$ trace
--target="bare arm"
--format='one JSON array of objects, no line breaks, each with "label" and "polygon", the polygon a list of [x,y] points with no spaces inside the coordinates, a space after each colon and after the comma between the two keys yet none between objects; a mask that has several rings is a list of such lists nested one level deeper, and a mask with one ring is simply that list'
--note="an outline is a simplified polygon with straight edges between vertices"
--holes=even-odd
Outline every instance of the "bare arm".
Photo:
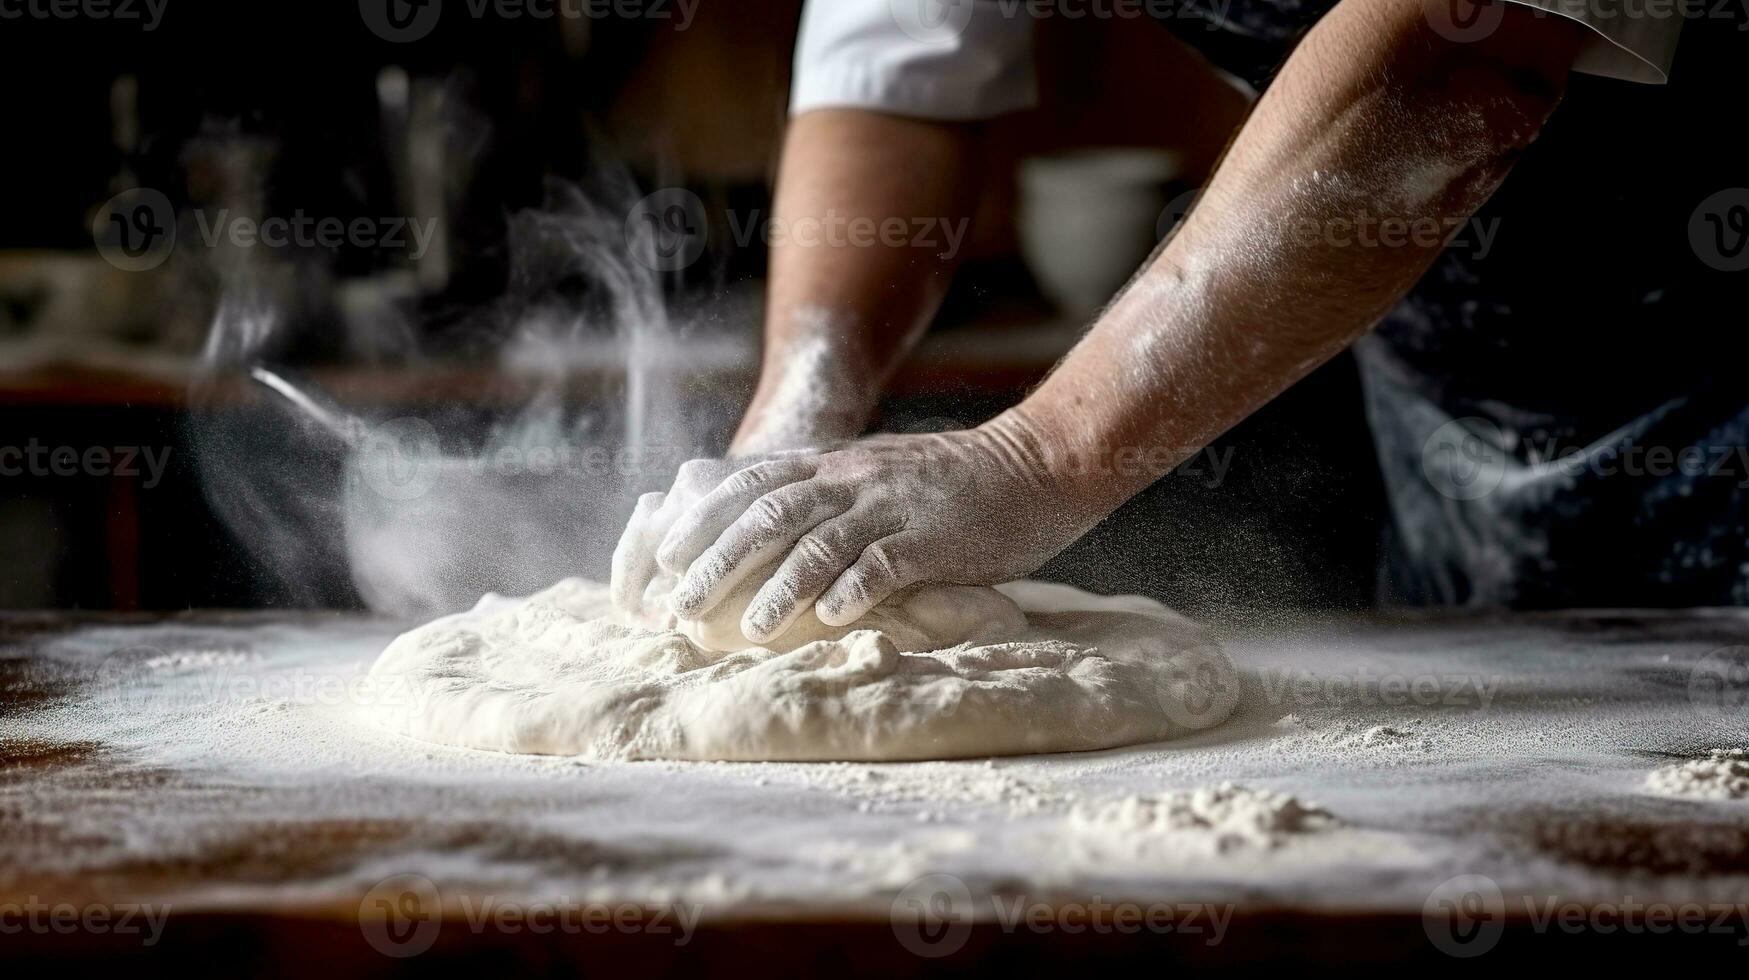
[{"label": "bare arm", "polygon": [[[845,439],[862,433],[882,386],[938,308],[959,255],[942,234],[930,234],[928,247],[911,245],[913,221],[943,222],[962,237],[976,205],[976,129],[966,125],[930,122],[849,109],[809,111],[793,120],[787,135],[774,207],[774,225],[763,362],[759,385],[730,450],[745,455]],[[896,235],[895,219],[907,223],[902,244]]]},{"label": "bare arm", "polygon": [[1451,232],[1490,196],[1557,103],[1584,29],[1558,17],[1534,16],[1527,8],[1509,4],[1500,28],[1484,42],[1452,43],[1432,30],[1419,1],[1345,0],[1310,31],[1261,100],[1182,228],[1047,381],[1002,423],[1050,472],[1099,471],[1069,478],[1075,495],[1106,513],[1339,351],[1381,319],[1425,271]]}]

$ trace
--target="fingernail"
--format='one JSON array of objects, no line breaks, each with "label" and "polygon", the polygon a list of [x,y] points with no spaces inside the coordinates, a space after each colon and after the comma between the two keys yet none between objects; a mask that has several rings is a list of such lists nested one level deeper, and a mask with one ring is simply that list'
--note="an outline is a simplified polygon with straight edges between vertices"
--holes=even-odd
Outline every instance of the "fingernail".
[{"label": "fingernail", "polygon": [[742,622],[742,632],[750,640],[756,643],[763,643],[772,638],[778,625],[783,618],[781,614],[774,606],[768,604],[750,607],[744,614]]},{"label": "fingernail", "polygon": [[684,618],[691,618],[701,603],[703,597],[696,589],[683,586],[676,589],[670,600],[670,604],[674,612]]}]

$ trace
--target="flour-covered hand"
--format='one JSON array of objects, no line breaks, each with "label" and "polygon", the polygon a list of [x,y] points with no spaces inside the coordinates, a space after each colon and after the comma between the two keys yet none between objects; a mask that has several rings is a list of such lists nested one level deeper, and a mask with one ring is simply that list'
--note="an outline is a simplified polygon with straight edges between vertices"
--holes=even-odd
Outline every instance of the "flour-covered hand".
[{"label": "flour-covered hand", "polygon": [[684,619],[702,618],[753,575],[770,570],[742,618],[742,633],[760,644],[780,635],[811,606],[822,623],[848,626],[899,589],[920,583],[990,585],[1019,578],[1037,569],[1102,517],[1053,478],[1028,440],[1000,419],[976,429],[929,435],[882,436],[828,452],[763,461],[731,473],[672,522],[655,554],[659,566],[681,577],[671,599],[674,613]]},{"label": "flour-covered hand", "polygon": [[760,461],[800,456],[806,452],[800,450],[747,457],[694,460],[681,465],[669,491],[646,493],[640,497],[612,557],[610,597],[615,607],[631,615],[661,615],[669,610],[646,608],[646,592],[662,572],[656,561],[656,550],[675,522],[707,494],[721,485],[725,478]]}]

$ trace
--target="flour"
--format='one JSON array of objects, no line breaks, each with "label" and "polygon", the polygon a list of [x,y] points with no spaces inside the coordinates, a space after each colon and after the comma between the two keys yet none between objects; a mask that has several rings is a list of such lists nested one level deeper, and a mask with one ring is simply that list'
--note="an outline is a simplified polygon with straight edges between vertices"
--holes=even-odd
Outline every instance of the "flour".
[{"label": "flour", "polygon": [[1210,857],[1236,852],[1273,849],[1291,838],[1315,834],[1342,826],[1328,811],[1288,795],[1225,783],[1182,791],[1131,795],[1073,811],[1068,822],[1087,846],[1149,860],[1167,860],[1189,856]]},{"label": "flour", "polygon": [[505,752],[580,756],[595,759],[793,760],[920,760],[1089,750],[1171,739],[1220,723],[1238,701],[1237,677],[1225,655],[1192,623],[1138,597],[1103,598],[1047,583],[1016,583],[994,589],[924,589],[880,608],[852,628],[835,630],[816,621],[766,647],[740,647],[717,625],[660,627],[629,622],[613,610],[604,586],[572,578],[523,601],[488,596],[476,609],[411,631],[391,643],[371,671],[371,711],[383,727],[421,740]]},{"label": "flour", "polygon": [[1713,800],[1736,800],[1749,799],[1749,750],[1731,749],[1711,751],[1707,756],[1660,768],[1647,776],[1646,787],[1652,792],[1664,795]]},{"label": "flour", "polygon": [[852,438],[863,430],[873,406],[875,388],[868,383],[869,372],[860,363],[860,353],[847,348],[846,339],[853,334],[851,322],[845,317],[821,306],[803,305],[791,313],[792,343],[781,350],[781,360],[766,366],[765,375],[776,379],[775,386],[757,400],[734,450],[741,456],[820,446],[823,441]]},{"label": "flour", "polygon": [[900,766],[876,767],[842,764],[827,766],[807,776],[807,785],[828,789],[838,794],[860,798],[862,812],[884,811],[906,807],[923,807],[916,810],[918,822],[931,822],[942,814],[963,812],[967,806],[993,809],[1012,818],[1067,809],[1077,796],[1046,784],[1001,770],[990,760],[982,765],[970,767],[960,763],[928,763]]}]

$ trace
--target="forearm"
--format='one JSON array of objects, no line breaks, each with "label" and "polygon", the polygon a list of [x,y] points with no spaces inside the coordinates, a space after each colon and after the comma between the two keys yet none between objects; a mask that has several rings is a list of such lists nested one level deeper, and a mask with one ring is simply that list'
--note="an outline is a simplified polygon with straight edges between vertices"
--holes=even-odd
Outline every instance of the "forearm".
[{"label": "forearm", "polygon": [[906,119],[858,110],[822,110],[796,117],[787,136],[774,205],[763,362],[759,384],[730,451],[736,454],[771,451],[857,436],[867,424],[881,387],[938,308],[957,262],[976,202],[974,131],[965,126]]},{"label": "forearm", "polygon": [[1386,314],[1428,268],[1452,230],[1487,199],[1555,106],[1578,42],[1577,28],[1556,18],[1531,18],[1515,7],[1487,43],[1452,44],[1431,31],[1418,4],[1393,0],[1346,0],[1308,34],[1259,103],[1184,225],[1044,384],[996,423],[993,432],[1043,461],[1043,469],[1102,516],[1353,341]]}]

